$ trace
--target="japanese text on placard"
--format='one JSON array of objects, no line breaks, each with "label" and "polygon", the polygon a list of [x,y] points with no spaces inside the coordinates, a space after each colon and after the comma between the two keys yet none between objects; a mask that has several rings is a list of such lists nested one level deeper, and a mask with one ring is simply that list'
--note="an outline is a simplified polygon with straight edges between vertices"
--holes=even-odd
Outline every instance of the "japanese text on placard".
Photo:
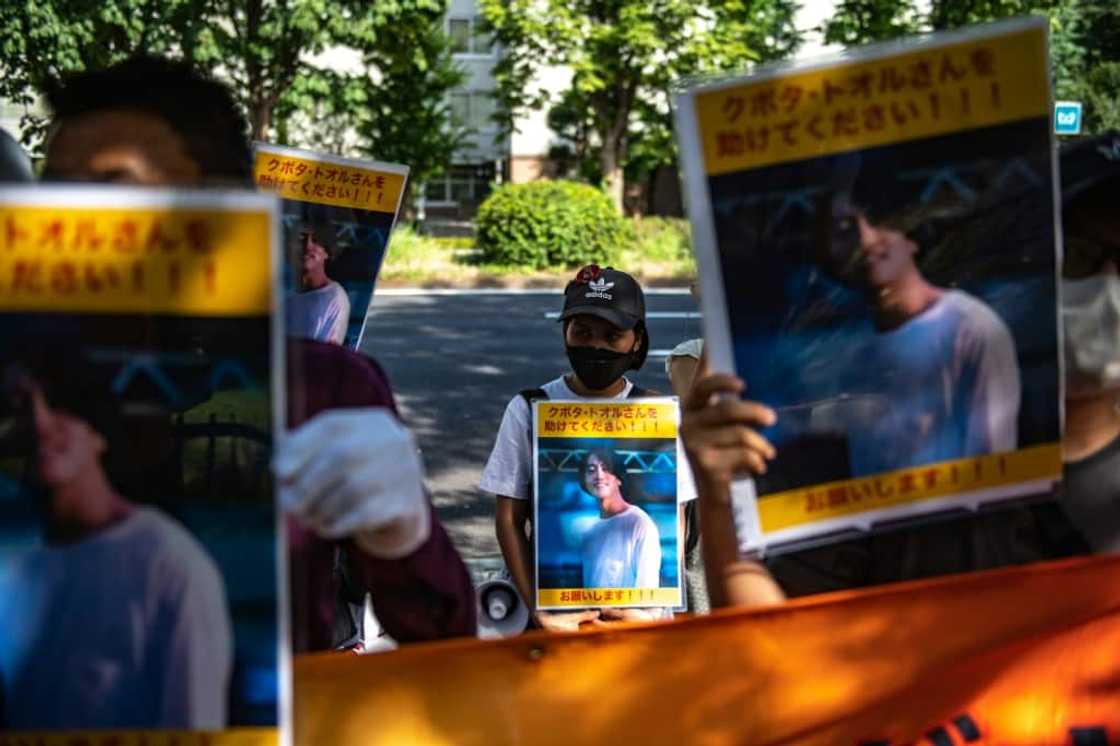
[{"label": "japanese text on placard", "polygon": [[395,213],[404,179],[400,174],[346,166],[262,151],[257,154],[255,177],[258,186],[277,192],[282,198],[384,212]]},{"label": "japanese text on placard", "polygon": [[797,73],[698,95],[697,106],[707,171],[713,174],[955,131],[1047,114],[1045,40],[1040,29],[1005,37],[938,48],[866,62],[854,62],[805,73]]}]

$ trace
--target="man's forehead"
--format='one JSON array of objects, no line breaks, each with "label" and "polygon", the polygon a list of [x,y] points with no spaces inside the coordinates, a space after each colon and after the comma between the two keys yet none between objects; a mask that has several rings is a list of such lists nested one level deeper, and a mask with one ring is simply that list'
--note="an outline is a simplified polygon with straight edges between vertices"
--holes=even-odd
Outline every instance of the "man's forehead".
[{"label": "man's forehead", "polygon": [[179,186],[196,184],[201,176],[201,168],[188,151],[183,139],[170,124],[157,115],[133,109],[106,109],[68,117],[55,125],[46,153],[45,178],[51,179],[128,182],[156,186]]},{"label": "man's forehead", "polygon": [[589,314],[578,314],[571,317],[572,323],[590,327],[597,331],[624,331],[619,327],[603,318]]}]

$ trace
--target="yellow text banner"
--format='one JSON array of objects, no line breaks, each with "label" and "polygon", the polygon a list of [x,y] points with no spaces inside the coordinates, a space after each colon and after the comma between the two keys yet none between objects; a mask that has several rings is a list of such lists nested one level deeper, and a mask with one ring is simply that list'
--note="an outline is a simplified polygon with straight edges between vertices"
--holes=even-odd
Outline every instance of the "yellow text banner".
[{"label": "yellow text banner", "polygon": [[0,311],[51,311],[219,316],[268,315],[272,306],[270,245],[272,238],[271,214],[265,210],[228,210],[158,207],[104,208],[96,207],[20,206],[0,204]]},{"label": "yellow text banner", "polygon": [[256,152],[253,178],[259,187],[273,191],[283,198],[320,204],[390,213],[395,213],[405,181],[402,174],[334,163],[272,152],[263,149]]},{"label": "yellow text banner", "polygon": [[943,462],[861,478],[840,481],[760,496],[757,506],[763,531],[770,532],[839,517],[936,498],[1049,478],[1058,479],[1061,473],[1061,450],[1059,444],[1047,444],[1007,453],[986,455]]},{"label": "yellow text banner", "polygon": [[924,49],[862,62],[847,62],[801,73],[795,72],[696,95],[696,111],[706,173],[713,175],[1022,120],[1048,116],[1048,73],[1045,28],[1040,25],[999,36]]},{"label": "yellow text banner", "polygon": [[595,403],[558,401],[538,403],[537,432],[539,437],[606,438],[676,438],[678,425],[678,405],[674,402],[631,402]]},{"label": "yellow text banner", "polygon": [[236,728],[220,731],[130,730],[19,732],[0,733],[0,746],[276,746],[279,741],[277,728],[258,727],[254,728]]},{"label": "yellow text banner", "polygon": [[601,588],[576,588],[574,589],[541,589],[537,591],[538,606],[573,607],[600,606],[599,607],[653,605],[668,605],[680,603],[680,590],[673,588],[619,588],[615,589]]}]

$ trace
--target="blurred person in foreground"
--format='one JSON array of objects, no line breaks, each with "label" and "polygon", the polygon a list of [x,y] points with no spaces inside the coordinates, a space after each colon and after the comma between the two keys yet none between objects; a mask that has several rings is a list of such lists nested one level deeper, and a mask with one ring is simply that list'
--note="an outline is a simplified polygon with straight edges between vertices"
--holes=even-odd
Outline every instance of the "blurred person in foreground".
[{"label": "blurred person in foreground", "polygon": [[[360,644],[362,629],[340,600],[370,593],[378,623],[393,640],[406,642],[475,634],[475,599],[468,572],[435,515],[422,481],[423,469],[413,437],[400,422],[389,383],[376,361],[339,345],[294,338],[287,342],[288,437],[281,443],[273,461],[282,504],[290,511],[288,538],[293,645],[296,653]],[[184,64],[155,58],[136,58],[105,69],[71,76],[49,91],[47,101],[52,114],[44,174],[46,180],[190,188],[223,187],[252,189],[250,148],[245,120],[227,87],[197,74]]]}]

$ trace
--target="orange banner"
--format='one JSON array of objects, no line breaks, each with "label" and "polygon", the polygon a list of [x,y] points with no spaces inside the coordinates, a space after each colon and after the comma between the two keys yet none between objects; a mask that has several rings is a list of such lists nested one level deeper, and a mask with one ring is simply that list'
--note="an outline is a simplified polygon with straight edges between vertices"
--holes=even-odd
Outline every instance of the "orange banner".
[{"label": "orange banner", "polygon": [[466,640],[413,646],[377,656],[314,654],[295,660],[295,744],[542,744],[822,744],[1105,744],[1120,741],[1120,558],[1090,558],[826,595],[753,611],[723,611],[707,617],[564,635],[533,634],[497,642]]}]

